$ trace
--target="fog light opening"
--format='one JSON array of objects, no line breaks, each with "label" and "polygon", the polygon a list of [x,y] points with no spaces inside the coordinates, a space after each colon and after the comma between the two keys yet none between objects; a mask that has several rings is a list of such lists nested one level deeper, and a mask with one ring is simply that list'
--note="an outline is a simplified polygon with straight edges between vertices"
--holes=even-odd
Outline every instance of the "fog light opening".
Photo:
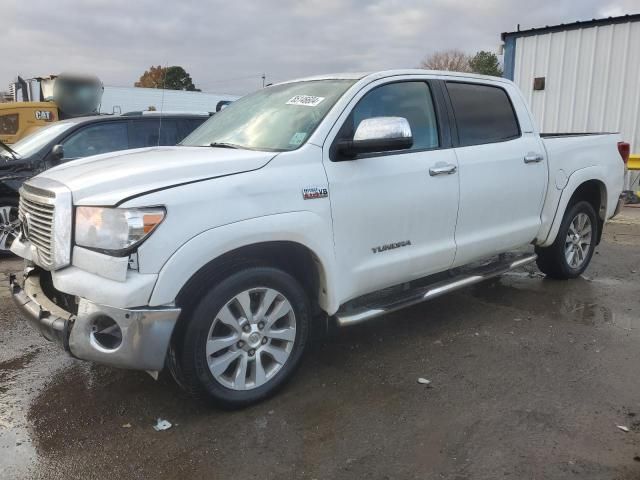
[{"label": "fog light opening", "polygon": [[101,347],[108,350],[115,350],[122,344],[122,331],[116,322],[110,317],[102,315],[103,316],[96,317],[93,322],[91,335],[96,343]]}]

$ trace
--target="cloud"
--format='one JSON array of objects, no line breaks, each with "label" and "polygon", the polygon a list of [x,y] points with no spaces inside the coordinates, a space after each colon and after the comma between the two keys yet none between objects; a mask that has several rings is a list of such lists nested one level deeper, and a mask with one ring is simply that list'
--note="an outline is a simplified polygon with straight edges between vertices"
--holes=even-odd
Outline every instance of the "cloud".
[{"label": "cloud", "polygon": [[540,0],[534,4],[520,0],[307,0],[243,0],[232,2],[220,0],[169,2],[165,0],[82,0],[31,0],[28,10],[16,0],[3,5],[3,50],[0,65],[0,87],[10,81],[19,73],[27,77],[67,71],[95,73],[108,85],[131,86],[150,65],[182,65],[192,76],[197,86],[208,91],[243,93],[260,87],[262,72],[266,73],[268,82],[333,71],[360,71],[417,66],[424,56],[438,49],[457,48],[470,52],[482,49],[497,50],[501,32],[515,30],[518,23],[524,28],[582,20],[613,14],[635,13],[636,0],[603,1],[599,0]]}]

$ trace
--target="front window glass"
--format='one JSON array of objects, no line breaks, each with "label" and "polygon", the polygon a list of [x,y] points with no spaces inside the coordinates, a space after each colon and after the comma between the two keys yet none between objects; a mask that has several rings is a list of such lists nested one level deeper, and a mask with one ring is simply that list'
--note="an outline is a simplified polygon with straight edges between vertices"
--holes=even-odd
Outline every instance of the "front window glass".
[{"label": "front window glass", "polygon": [[10,146],[22,157],[28,157],[39,152],[44,147],[64,132],[74,126],[75,124],[71,122],[58,122],[42,128],[34,132]]},{"label": "front window glass", "polygon": [[216,114],[180,143],[186,146],[208,146],[212,144],[226,144],[230,146],[255,150],[284,151],[294,150],[304,144],[327,113],[335,103],[356,80],[320,80],[297,82],[268,87],[233,102],[226,108]]},{"label": "front window glass", "polygon": [[438,125],[428,83],[417,81],[386,84],[376,88],[365,95],[356,106],[342,128],[340,137],[352,139],[358,126],[362,120],[377,117],[401,117],[407,120],[411,129],[413,140],[412,150],[436,149],[439,145]]},{"label": "front window glass", "polygon": [[125,122],[106,122],[84,128],[77,133],[66,139],[62,144],[64,148],[64,159],[70,159],[79,158],[127,149],[129,148],[127,126]]}]

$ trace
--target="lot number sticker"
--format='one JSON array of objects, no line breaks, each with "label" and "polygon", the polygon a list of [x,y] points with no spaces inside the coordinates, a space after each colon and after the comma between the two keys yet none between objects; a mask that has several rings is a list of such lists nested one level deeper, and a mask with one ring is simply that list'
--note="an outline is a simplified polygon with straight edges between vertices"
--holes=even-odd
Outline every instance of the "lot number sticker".
[{"label": "lot number sticker", "polygon": [[296,95],[286,102],[286,104],[291,105],[297,105],[314,107],[321,103],[326,97],[321,97],[305,95]]},{"label": "lot number sticker", "polygon": [[296,132],[292,137],[288,145],[297,146],[301,145],[306,137],[306,132]]}]

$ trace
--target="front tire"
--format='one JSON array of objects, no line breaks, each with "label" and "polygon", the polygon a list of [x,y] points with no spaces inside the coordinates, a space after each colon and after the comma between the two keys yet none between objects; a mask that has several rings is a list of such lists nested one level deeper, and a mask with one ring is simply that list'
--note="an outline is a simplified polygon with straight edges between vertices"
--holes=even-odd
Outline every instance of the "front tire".
[{"label": "front tire", "polygon": [[305,292],[294,278],[286,272],[270,267],[253,267],[240,270],[210,288],[205,294],[188,319],[186,326],[174,345],[180,385],[197,398],[209,399],[224,407],[242,407],[263,400],[277,391],[291,376],[299,363],[308,341],[310,322],[310,312]]},{"label": "front tire", "polygon": [[554,243],[548,247],[536,247],[537,259],[537,264],[540,270],[548,276],[555,279],[569,279],[578,277],[583,273],[589,264],[594,252],[598,233],[598,224],[596,214],[592,205],[585,201],[579,201],[568,208],[565,214]]},{"label": "front tire", "polygon": [[18,207],[18,203],[17,199],[9,197],[0,198],[0,255],[6,256],[11,254],[10,247],[17,236],[19,232]]}]

